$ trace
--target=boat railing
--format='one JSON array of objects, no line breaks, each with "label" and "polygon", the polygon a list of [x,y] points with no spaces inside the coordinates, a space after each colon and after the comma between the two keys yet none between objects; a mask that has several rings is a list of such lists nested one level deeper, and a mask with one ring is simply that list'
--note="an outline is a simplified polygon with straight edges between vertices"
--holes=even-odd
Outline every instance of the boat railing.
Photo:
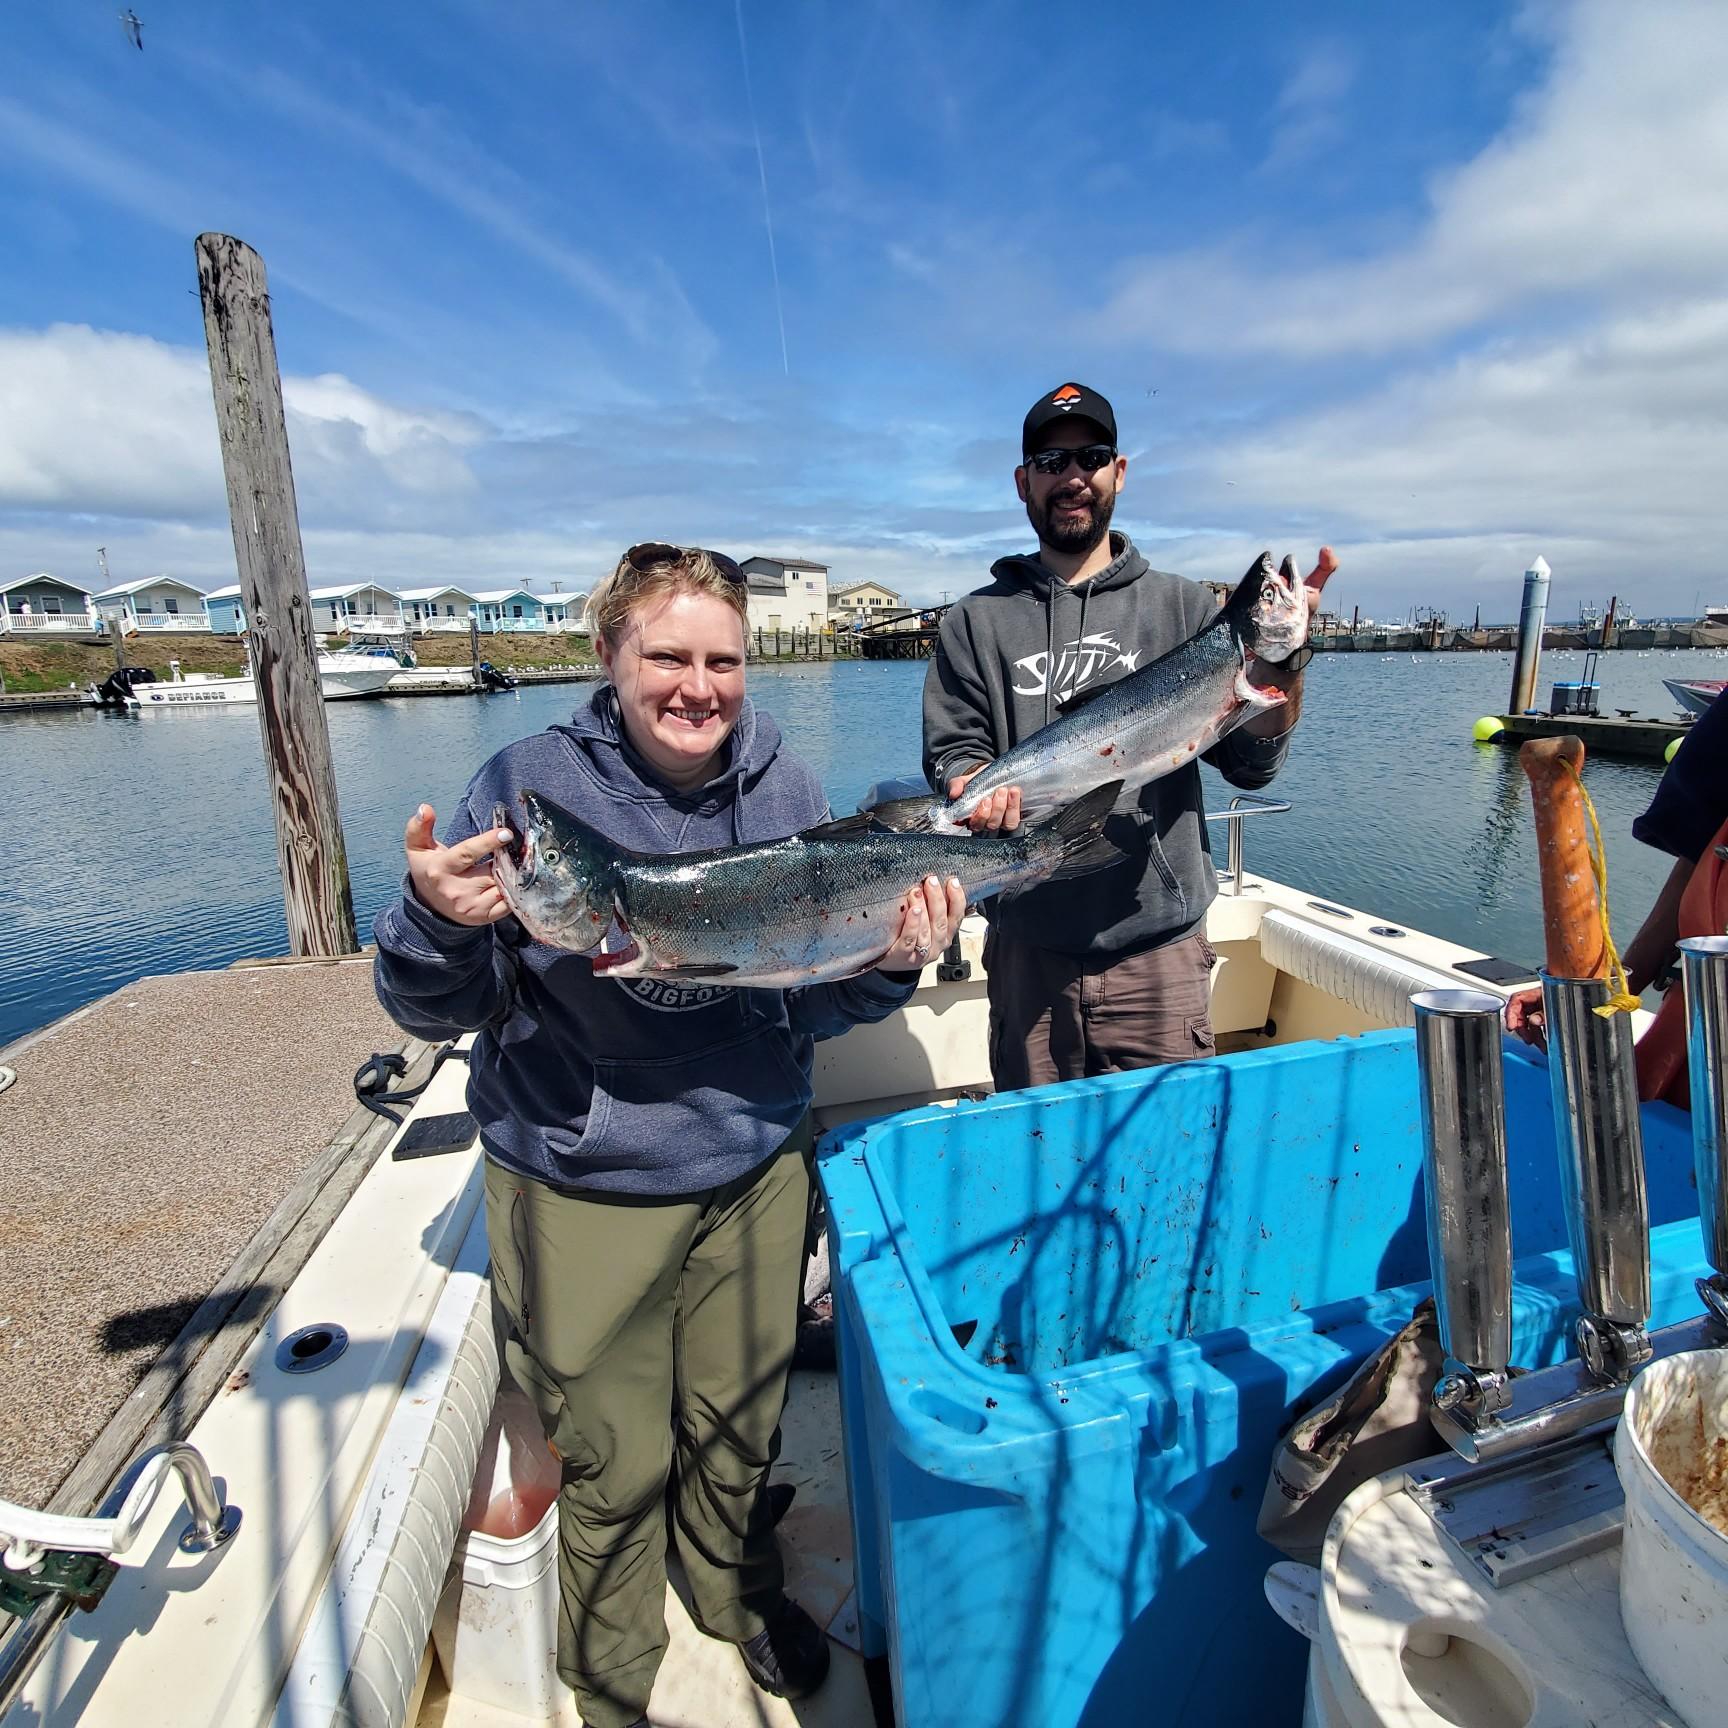
[{"label": "boat railing", "polygon": [[1228,883],[1227,892],[1234,896],[1241,893],[1246,869],[1242,826],[1244,818],[1255,815],[1268,815],[1288,812],[1293,807],[1289,801],[1271,799],[1248,793],[1241,793],[1233,797],[1227,810],[1219,812],[1206,812],[1206,822],[1223,822],[1227,824],[1227,868],[1217,873],[1220,883]]},{"label": "boat railing", "polygon": [[0,1500],[0,1579],[7,1611],[19,1616],[0,1645],[0,1712],[16,1699],[56,1626],[75,1607],[92,1608],[111,1582],[117,1563],[132,1550],[169,1475],[177,1475],[191,1518],[176,1540],[182,1554],[206,1554],[228,1543],[241,1524],[239,1508],[225,1503],[205,1459],[194,1445],[176,1440],[147,1451],[130,1466],[94,1518],[42,1512]]}]

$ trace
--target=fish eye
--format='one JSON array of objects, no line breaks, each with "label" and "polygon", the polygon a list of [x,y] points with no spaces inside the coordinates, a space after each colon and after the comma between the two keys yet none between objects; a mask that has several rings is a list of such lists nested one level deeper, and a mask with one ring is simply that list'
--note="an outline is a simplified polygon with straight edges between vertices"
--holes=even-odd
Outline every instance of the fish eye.
[{"label": "fish eye", "polygon": [[542,855],[543,859],[547,864],[556,865],[560,860],[560,854],[555,850],[547,850]]}]

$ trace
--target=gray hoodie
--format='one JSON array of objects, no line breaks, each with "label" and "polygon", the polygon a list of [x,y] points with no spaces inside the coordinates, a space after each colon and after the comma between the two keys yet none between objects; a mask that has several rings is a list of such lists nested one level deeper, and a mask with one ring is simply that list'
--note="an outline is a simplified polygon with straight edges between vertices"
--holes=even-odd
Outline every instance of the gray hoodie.
[{"label": "gray hoodie", "polygon": [[[1169,652],[1209,622],[1219,609],[1210,591],[1195,581],[1152,569],[1124,535],[1112,534],[1112,563],[1085,582],[1069,586],[1032,556],[1005,557],[991,568],[992,583],[956,603],[945,615],[923,696],[924,767],[933,787],[943,791],[951,778],[998,756],[1047,724],[1077,691],[1109,683]],[[1141,789],[1133,807],[1110,818],[1105,834],[1125,855],[1122,863],[1077,879],[1047,882],[988,909],[994,927],[1032,945],[1075,956],[1119,958],[1177,941],[1199,927],[1216,892],[1198,765],[1192,764]],[[1235,786],[1251,790],[1268,784],[1284,761],[1286,741],[1259,741],[1238,729],[1208,752],[1205,758]]]}]

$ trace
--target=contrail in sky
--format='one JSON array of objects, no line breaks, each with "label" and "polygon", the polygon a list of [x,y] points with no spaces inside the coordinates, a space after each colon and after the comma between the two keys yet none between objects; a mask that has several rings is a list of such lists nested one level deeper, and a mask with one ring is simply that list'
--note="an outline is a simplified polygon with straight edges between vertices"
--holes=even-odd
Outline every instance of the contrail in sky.
[{"label": "contrail in sky", "polygon": [[788,377],[790,371],[783,309],[766,172],[759,127],[756,118],[749,69],[741,0],[735,0],[735,14],[746,89],[747,108],[754,136],[761,183],[764,212],[784,370]]}]

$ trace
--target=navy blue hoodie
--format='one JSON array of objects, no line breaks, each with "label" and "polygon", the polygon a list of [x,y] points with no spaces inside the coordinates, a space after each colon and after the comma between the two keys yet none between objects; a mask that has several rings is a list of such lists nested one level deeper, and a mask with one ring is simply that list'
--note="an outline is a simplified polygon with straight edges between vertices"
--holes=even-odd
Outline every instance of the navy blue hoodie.
[{"label": "navy blue hoodie", "polygon": [[[469,1099],[487,1155],[513,1170],[561,1188],[666,1196],[689,1195],[721,1185],[753,1169],[776,1151],[810,1105],[814,1041],[885,1017],[909,1001],[915,981],[871,971],[843,981],[788,991],[730,988],[703,981],[596,978],[588,959],[531,940],[512,917],[481,929],[455,924],[423,905],[406,884],[403,898],[375,920],[377,994],[384,1008],[405,1031],[432,1040],[477,1030],[470,1057]],[[570,722],[509,745],[478,770],[442,839],[450,845],[490,827],[495,803],[514,809],[523,788],[542,793],[623,846],[658,854],[782,838],[827,820],[826,803],[815,775],[783,747],[776,723],[746,701],[728,744],[728,764],[712,782],[686,795],[664,787],[621,734],[612,688],[604,684]]]}]

